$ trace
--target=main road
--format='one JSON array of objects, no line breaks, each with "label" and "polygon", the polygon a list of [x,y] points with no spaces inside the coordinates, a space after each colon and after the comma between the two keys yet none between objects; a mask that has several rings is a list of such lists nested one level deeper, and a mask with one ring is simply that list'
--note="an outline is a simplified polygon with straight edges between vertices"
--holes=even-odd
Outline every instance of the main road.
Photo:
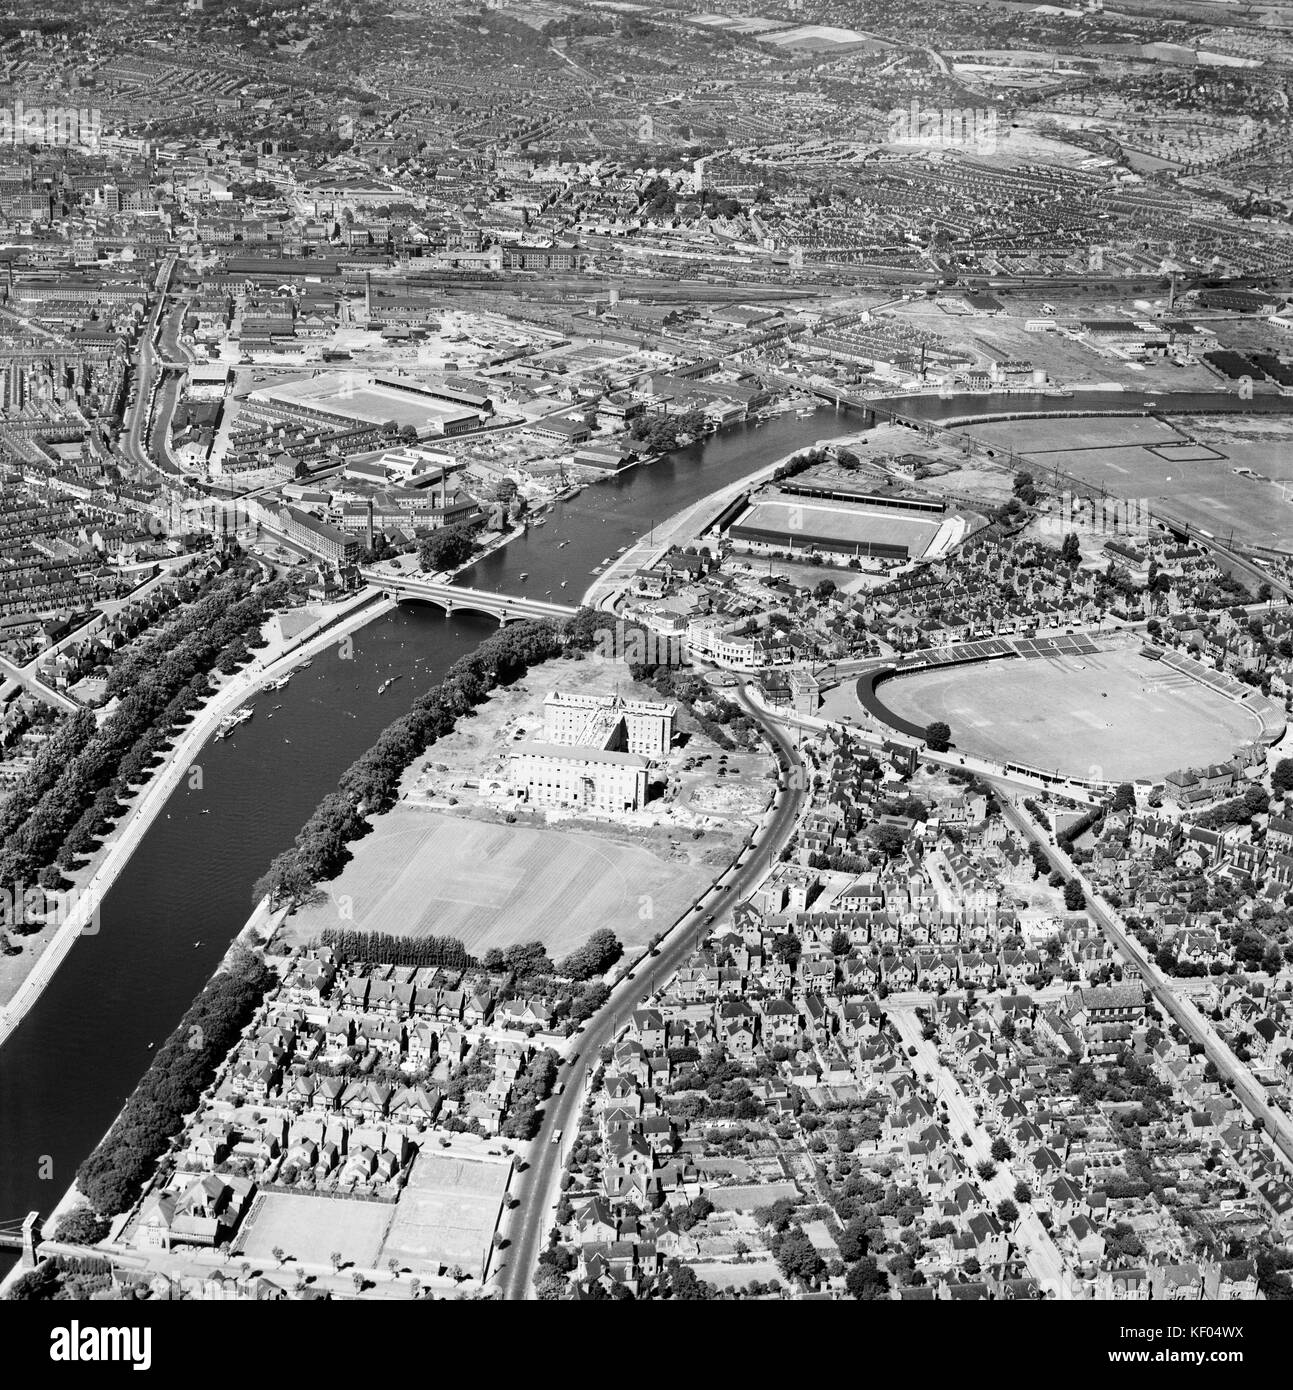
[{"label": "main road", "polygon": [[[615,987],[607,1003],[574,1038],[575,1051],[561,1073],[565,1087],[546,1102],[539,1131],[530,1147],[529,1166],[520,1173],[512,1194],[519,1204],[509,1215],[508,1229],[513,1235],[498,1272],[498,1285],[505,1299],[522,1300],[529,1296],[538,1256],[545,1246],[562,1170],[561,1161],[569,1143],[556,1142],[558,1130],[569,1140],[577,1126],[589,1078],[599,1063],[601,1050],[610,1044],[630,1015],[696,950],[702,931],[750,893],[795,830],[807,794],[808,778],[792,740],[740,691],[735,696],[780,752],[779,792],[769,818],[749,847],[660,943],[658,956],[648,956]],[[802,775],[786,775],[787,768]]]},{"label": "main road", "polygon": [[[155,374],[160,370],[160,356],[154,341],[165,305],[171,277],[177,258],[172,254],[165,257],[158,271],[154,288],[156,300],[140,335],[134,399],[121,439],[122,450],[130,461],[138,466],[156,468],[165,473],[176,473],[164,462],[160,463],[153,458],[149,448],[148,425]],[[173,395],[176,388],[173,384],[171,390]]]},{"label": "main road", "polygon": [[1293,1168],[1293,1123],[1288,1115],[1267,1102],[1263,1087],[1180,986],[1157,967],[1106,901],[1098,893],[1075,864],[1030,817],[1019,810],[1008,795],[999,796],[1006,818],[1022,833],[1040,845],[1055,868],[1067,878],[1077,879],[1087,896],[1087,909],[1125,960],[1136,969],[1167,1014],[1193,1041],[1197,1042],[1231,1086],[1237,1100],[1264,1129],[1286,1165]]}]

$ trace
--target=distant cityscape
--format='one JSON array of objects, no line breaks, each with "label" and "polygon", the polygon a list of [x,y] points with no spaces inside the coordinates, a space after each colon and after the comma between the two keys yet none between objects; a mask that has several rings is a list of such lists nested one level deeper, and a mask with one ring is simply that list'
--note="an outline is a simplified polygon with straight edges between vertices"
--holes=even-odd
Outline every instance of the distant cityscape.
[{"label": "distant cityscape", "polygon": [[[1293,11],[1199,0],[1017,4],[512,0],[363,9],[335,0],[19,4],[0,23],[0,1238],[3,1302],[305,1301],[1283,1302],[1293,1289]],[[151,1361],[151,1350],[67,1336],[52,1359]]]}]

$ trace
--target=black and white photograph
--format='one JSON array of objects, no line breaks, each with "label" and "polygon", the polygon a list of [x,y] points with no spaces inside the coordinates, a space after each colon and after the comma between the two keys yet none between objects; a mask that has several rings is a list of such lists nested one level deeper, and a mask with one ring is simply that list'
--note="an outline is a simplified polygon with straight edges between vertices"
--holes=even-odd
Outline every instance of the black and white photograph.
[{"label": "black and white photograph", "polygon": [[[0,1336],[42,1376],[71,1364],[159,1373],[299,1374],[303,1336],[335,1376],[433,1366],[404,1349],[373,1363],[351,1341],[432,1331],[516,1351],[560,1324],[468,1303],[714,1303],[801,1330],[791,1303],[922,1305],[847,1313],[870,1348],[993,1345],[1085,1375],[1120,1363],[1248,1370],[1284,1342],[1275,1305],[1293,1295],[1293,0],[376,0],[11,0],[0,12]],[[759,1357],[757,1341],[707,1323],[714,1354]],[[344,1303],[338,1310],[203,1310],[198,1305]]]}]

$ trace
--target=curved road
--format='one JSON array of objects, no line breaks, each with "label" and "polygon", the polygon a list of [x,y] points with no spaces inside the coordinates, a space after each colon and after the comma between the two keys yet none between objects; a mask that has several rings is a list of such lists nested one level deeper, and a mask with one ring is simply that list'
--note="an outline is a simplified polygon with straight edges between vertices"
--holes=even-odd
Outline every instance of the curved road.
[{"label": "curved road", "polygon": [[[755,840],[660,944],[658,956],[646,958],[616,987],[606,1005],[575,1035],[573,1060],[561,1069],[564,1091],[548,1099],[540,1128],[529,1150],[530,1166],[520,1173],[511,1195],[520,1203],[508,1218],[508,1229],[515,1234],[503,1254],[497,1281],[505,1299],[522,1300],[529,1296],[538,1256],[545,1247],[551,1212],[556,1204],[562,1157],[567,1145],[552,1142],[556,1129],[572,1136],[585,1098],[586,1084],[599,1061],[601,1049],[611,1043],[632,1010],[642,1006],[657,985],[682,966],[697,947],[699,934],[711,917],[718,919],[746,896],[765,873],[770,856],[775,857],[793,834],[807,793],[807,777],[785,778],[770,821],[756,835]],[[783,770],[803,767],[792,741],[741,692],[737,699],[780,751]]]}]

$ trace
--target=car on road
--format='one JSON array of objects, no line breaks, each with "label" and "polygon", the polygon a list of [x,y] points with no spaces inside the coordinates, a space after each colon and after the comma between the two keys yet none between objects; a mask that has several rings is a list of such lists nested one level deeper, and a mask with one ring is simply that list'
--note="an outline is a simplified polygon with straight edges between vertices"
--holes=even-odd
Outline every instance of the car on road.
[{"label": "car on road", "polygon": [[563,1136],[563,1130],[559,1127],[554,1130],[551,1142],[554,1144],[560,1144]]}]

